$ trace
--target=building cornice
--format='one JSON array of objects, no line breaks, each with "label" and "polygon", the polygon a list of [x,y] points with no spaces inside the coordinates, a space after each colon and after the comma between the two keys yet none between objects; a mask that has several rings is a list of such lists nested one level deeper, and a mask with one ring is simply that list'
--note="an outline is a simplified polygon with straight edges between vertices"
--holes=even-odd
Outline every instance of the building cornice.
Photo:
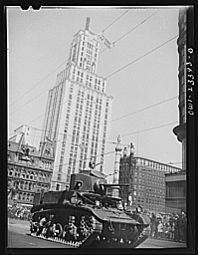
[{"label": "building cornice", "polygon": [[182,123],[184,124],[181,124],[177,126],[173,129],[173,133],[177,136],[178,141],[182,142],[186,137],[186,123]]}]

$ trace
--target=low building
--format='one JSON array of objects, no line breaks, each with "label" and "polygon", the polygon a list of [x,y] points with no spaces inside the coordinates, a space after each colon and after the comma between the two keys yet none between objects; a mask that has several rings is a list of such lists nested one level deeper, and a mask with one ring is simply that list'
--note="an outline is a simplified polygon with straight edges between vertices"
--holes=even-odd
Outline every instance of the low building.
[{"label": "low building", "polygon": [[39,149],[26,143],[26,134],[22,128],[15,136],[9,139],[8,143],[7,158],[8,156],[7,165],[8,194],[8,204],[16,203],[27,206],[32,204],[35,192],[49,191],[50,185],[54,164],[54,156],[53,145],[48,141],[41,144]]},{"label": "low building", "polygon": [[181,170],[181,171],[174,173],[169,173],[165,174],[166,190],[166,203],[165,201],[166,207],[166,211],[169,212],[175,209],[177,209],[180,211],[186,211],[186,172],[185,170]]},{"label": "low building", "polygon": [[[144,210],[148,210],[156,213],[161,212],[166,212],[165,197],[166,192],[165,179],[165,173],[175,173],[180,171],[182,169],[166,164],[162,163],[149,159],[141,157],[136,157],[131,154],[127,155],[126,148],[120,161],[119,180],[119,184],[128,184],[128,186],[121,187],[120,194],[122,198],[124,203],[129,204],[133,207],[137,207],[139,204]],[[175,212],[174,208],[172,212]]]}]

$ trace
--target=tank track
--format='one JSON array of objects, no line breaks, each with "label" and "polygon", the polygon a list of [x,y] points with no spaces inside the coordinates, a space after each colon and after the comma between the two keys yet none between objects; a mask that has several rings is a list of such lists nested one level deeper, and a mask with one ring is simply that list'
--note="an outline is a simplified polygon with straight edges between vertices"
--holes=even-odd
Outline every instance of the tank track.
[{"label": "tank track", "polygon": [[132,242],[125,244],[122,239],[118,241],[119,242],[113,244],[100,239],[99,235],[97,233],[93,233],[91,234],[85,239],[81,241],[75,241],[77,242],[71,241],[66,241],[62,238],[56,237],[50,237],[46,238],[43,234],[38,235],[35,233],[27,233],[27,235],[37,238],[49,241],[58,243],[63,244],[66,246],[70,246],[70,248],[85,248],[89,247],[102,248],[116,248],[114,247],[121,248],[135,248],[143,242],[148,238],[148,235],[141,233],[137,240],[133,243]]},{"label": "tank track", "polygon": [[39,235],[38,235],[35,233],[28,233],[28,235],[36,238],[43,239],[49,241],[63,244],[67,246],[72,246],[70,247],[78,248],[82,243],[82,241],[78,242],[66,241],[64,239],[56,237],[51,237],[47,238],[41,234]]}]

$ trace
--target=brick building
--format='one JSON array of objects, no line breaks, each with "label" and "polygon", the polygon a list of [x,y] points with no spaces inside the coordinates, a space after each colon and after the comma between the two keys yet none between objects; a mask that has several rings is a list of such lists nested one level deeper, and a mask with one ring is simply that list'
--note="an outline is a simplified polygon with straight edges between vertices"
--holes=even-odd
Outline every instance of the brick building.
[{"label": "brick building", "polygon": [[122,187],[121,186],[120,195],[122,198],[124,203],[129,203],[129,197],[132,197],[131,205],[136,206],[140,205],[144,209],[155,212],[166,212],[165,203],[165,195],[166,191],[165,182],[165,173],[175,173],[180,171],[180,168],[175,167],[149,159],[141,157],[135,157],[131,154],[127,155],[126,149],[125,149],[120,161],[119,182],[121,184],[127,184],[130,186]]}]

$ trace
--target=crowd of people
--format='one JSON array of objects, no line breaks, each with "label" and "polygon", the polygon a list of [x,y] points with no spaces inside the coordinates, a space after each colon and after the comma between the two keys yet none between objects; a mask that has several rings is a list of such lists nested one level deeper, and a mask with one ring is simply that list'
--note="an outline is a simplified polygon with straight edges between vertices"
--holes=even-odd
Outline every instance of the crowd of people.
[{"label": "crowd of people", "polygon": [[161,238],[170,239],[174,241],[186,242],[187,222],[186,215],[183,211],[179,214],[174,214],[176,213],[168,214],[161,214],[155,215],[153,212],[150,216],[151,221],[150,226],[150,237],[153,238]]},{"label": "crowd of people", "polygon": [[31,215],[30,208],[26,207],[18,206],[18,205],[16,206],[12,206],[8,207],[8,218],[23,220],[29,221],[31,219]]}]

